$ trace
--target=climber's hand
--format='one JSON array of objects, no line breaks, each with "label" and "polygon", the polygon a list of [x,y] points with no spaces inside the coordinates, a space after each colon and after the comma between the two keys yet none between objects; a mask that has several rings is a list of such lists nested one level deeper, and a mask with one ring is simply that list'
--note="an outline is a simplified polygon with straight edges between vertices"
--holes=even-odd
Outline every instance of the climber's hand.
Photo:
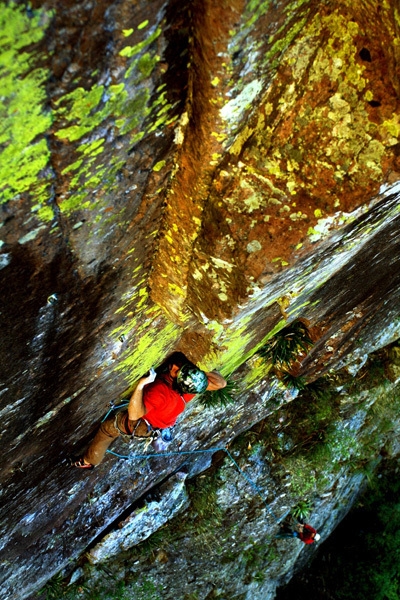
[{"label": "climber's hand", "polygon": [[156,377],[156,373],[154,369],[152,367],[149,372],[149,374],[144,377],[141,378],[139,382],[141,386],[142,387],[154,381]]}]

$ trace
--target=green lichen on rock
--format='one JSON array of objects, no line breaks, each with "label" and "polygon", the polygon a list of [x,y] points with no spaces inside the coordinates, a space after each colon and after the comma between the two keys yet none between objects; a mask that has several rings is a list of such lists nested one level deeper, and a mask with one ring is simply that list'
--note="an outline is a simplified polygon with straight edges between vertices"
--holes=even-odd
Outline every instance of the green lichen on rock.
[{"label": "green lichen on rock", "polygon": [[0,5],[0,69],[1,89],[0,118],[0,142],[2,149],[0,153],[0,186],[1,202],[6,202],[25,192],[31,192],[35,197],[37,211],[47,199],[48,178],[42,172],[48,164],[50,154],[47,142],[43,135],[50,127],[52,120],[50,112],[45,109],[46,97],[45,83],[48,76],[48,71],[40,66],[40,56],[35,56],[32,45],[40,41],[44,36],[52,14],[42,9],[35,10],[32,16],[28,16],[25,7],[10,3]]},{"label": "green lichen on rock", "polygon": [[96,85],[88,90],[80,87],[75,89],[72,93],[62,97],[56,104],[56,114],[58,119],[62,119],[64,123],[69,125],[58,130],[55,135],[63,140],[74,142],[81,139],[88,140],[81,143],[77,149],[77,158],[63,170],[63,174],[74,173],[69,185],[68,197],[62,200],[60,207],[63,214],[69,214],[76,209],[90,207],[89,193],[97,188],[111,187],[115,174],[120,167],[120,161],[117,156],[110,159],[106,156],[103,161],[99,158],[105,148],[105,140],[103,136],[90,140],[89,135],[96,135],[98,129],[108,119],[123,112],[128,96],[123,84],[117,85],[111,85],[107,88],[101,85]]},{"label": "green lichen on rock", "polygon": [[[121,50],[119,54],[124,57],[131,58],[139,53],[153,42],[160,36],[161,32],[161,28],[158,27],[147,37],[142,41],[133,46],[127,45]],[[128,70],[126,77],[129,77],[130,73]]]},{"label": "green lichen on rock", "polygon": [[134,348],[128,348],[121,356],[119,361],[115,367],[115,371],[122,371],[129,385],[134,384],[140,376],[147,372],[150,368],[159,365],[171,349],[174,343],[178,340],[182,330],[176,324],[166,321],[163,312],[159,307],[153,306],[148,306],[142,309],[138,314],[133,315],[123,327],[114,330],[113,335],[124,336],[131,336],[134,332],[134,338],[137,342]]},{"label": "green lichen on rock", "polygon": [[[349,5],[332,11],[329,7],[312,15],[307,2],[287,4],[287,18],[281,28],[269,38],[271,46],[266,55],[271,83],[261,99],[261,109],[243,126],[233,142],[231,138],[224,144],[234,159],[241,156],[233,170],[237,184],[230,186],[230,195],[222,200],[229,215],[236,223],[237,213],[254,213],[258,221],[248,219],[248,231],[256,224],[260,229],[261,219],[272,224],[274,232],[279,228],[283,238],[288,232],[291,237],[290,243],[295,243],[295,230],[306,232],[310,222],[315,222],[315,209],[321,211],[320,217],[327,217],[340,208],[356,207],[359,202],[360,189],[368,189],[382,181],[389,148],[398,144],[400,131],[398,114],[384,118],[384,111],[371,115],[371,102],[378,88],[375,73],[368,69],[359,56],[360,38],[372,35],[364,19],[358,17]],[[393,36],[391,43],[396,40],[385,5],[385,28]],[[223,107],[220,115],[227,117],[230,106],[240,99],[240,94]],[[258,57],[254,71],[262,82],[265,77]],[[280,58],[274,75],[272,70],[274,56]],[[232,109],[229,114],[233,124],[235,115]],[[244,110],[237,112],[243,117]]]},{"label": "green lichen on rock", "polygon": [[[279,64],[281,56],[297,37],[302,30],[307,20],[309,12],[307,5],[310,5],[309,0],[303,0],[289,3],[285,10],[286,16],[285,22],[268,40],[271,46],[265,54],[263,60],[263,64],[270,69],[276,68]],[[306,5],[302,11],[299,10],[305,5]]]},{"label": "green lichen on rock", "polygon": [[[63,175],[72,174],[67,193],[61,199],[60,208],[63,213],[68,215],[78,209],[98,208],[98,199],[103,196],[105,200],[115,187],[115,176],[127,160],[118,153],[110,158],[110,150],[104,136],[105,131],[113,131],[112,136],[120,136],[131,147],[145,136],[169,123],[169,110],[172,106],[167,102],[165,90],[158,88],[159,95],[150,103],[153,85],[149,79],[160,59],[153,44],[161,34],[161,28],[157,27],[135,46],[125,46],[119,53],[128,60],[123,82],[110,85],[96,84],[89,88],[79,87],[56,101],[55,116],[61,126],[55,134],[59,138],[67,143],[73,143],[79,140],[83,142],[76,149],[72,163],[63,169]],[[133,33],[133,29],[123,33],[127,39]],[[157,171],[160,162],[155,165]]]},{"label": "green lichen on rock", "polygon": [[[72,141],[80,139],[86,134],[90,132],[102,122],[110,113],[110,109],[107,103],[103,103],[103,106],[98,110],[101,101],[105,90],[103,85],[99,85],[87,90],[81,87],[76,88],[73,92],[64,96],[56,102],[57,116],[72,124],[57,131],[55,135],[61,139]],[[117,86],[110,86],[110,93],[112,93],[112,87],[119,87]]]}]

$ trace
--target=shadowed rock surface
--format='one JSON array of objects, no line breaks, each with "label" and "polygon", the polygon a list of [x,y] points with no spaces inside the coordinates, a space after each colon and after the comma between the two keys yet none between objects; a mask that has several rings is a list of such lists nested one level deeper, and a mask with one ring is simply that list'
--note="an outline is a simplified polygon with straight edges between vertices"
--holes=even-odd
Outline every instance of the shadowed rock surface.
[{"label": "shadowed rock surface", "polygon": [[[64,458],[85,448],[110,400],[126,397],[140,375],[178,348],[206,369],[216,368],[239,381],[237,403],[214,413],[195,403],[179,423],[180,449],[220,448],[294,398],[291,389],[276,403],[276,380],[256,352],[281,329],[302,318],[314,342],[309,354],[300,356],[291,374],[310,383],[320,376],[347,367],[354,375],[373,351],[393,343],[399,336],[400,112],[399,108],[400,18],[396,2],[364,1],[355,6],[350,2],[173,2],[12,2],[1,4],[0,207],[0,277],[1,281],[0,412],[2,418],[1,521],[1,582],[4,600],[25,598],[81,553],[126,510],[186,462],[182,457],[130,464],[109,458],[91,474],[72,471]],[[197,457],[188,461],[190,477],[208,467],[211,461]],[[267,598],[267,589],[252,581],[243,592]]]}]

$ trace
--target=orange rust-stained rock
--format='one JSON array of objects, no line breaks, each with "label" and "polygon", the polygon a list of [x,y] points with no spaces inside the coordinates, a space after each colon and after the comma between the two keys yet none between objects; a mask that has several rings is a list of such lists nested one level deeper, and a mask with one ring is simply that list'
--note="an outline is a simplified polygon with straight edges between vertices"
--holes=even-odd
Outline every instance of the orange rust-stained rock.
[{"label": "orange rust-stained rock", "polygon": [[[349,5],[340,9],[325,6],[308,20],[301,32],[297,46],[287,59],[283,59],[276,76],[251,119],[242,146],[237,141],[233,156],[224,158],[216,172],[202,218],[202,230],[195,243],[191,273],[197,272],[187,292],[195,307],[203,287],[216,291],[209,316],[230,315],[235,304],[248,293],[249,286],[265,272],[277,272],[289,264],[293,264],[300,252],[310,248],[309,235],[319,220],[341,213],[350,213],[378,190],[381,182],[392,177],[398,161],[396,146],[386,124],[399,110],[397,69],[388,69],[388,65],[398,64],[398,50],[391,44],[385,51],[378,41],[383,27],[389,37],[397,26],[393,13],[384,23],[376,9],[370,14],[370,6],[364,3],[356,9]],[[213,270],[208,266],[210,253],[230,264],[232,268],[229,273]],[[224,290],[217,283],[222,277]],[[208,117],[206,113],[200,116],[206,121]]]}]

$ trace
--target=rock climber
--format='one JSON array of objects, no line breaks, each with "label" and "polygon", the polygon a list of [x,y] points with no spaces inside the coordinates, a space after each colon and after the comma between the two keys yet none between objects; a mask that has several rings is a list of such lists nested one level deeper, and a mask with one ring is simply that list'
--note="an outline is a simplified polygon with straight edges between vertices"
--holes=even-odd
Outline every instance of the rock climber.
[{"label": "rock climber", "polygon": [[84,455],[76,460],[72,460],[73,466],[84,469],[92,469],[102,461],[109,446],[120,434],[138,438],[155,437],[159,435],[168,443],[172,438],[171,428],[175,425],[178,416],[184,411],[186,403],[190,401],[199,393],[221,389],[226,386],[226,381],[217,371],[207,372],[202,371],[181,352],[174,352],[155,371],[151,369],[150,374],[140,379],[129,401],[128,406],[114,412],[102,422],[99,429]]},{"label": "rock climber", "polygon": [[281,525],[281,531],[275,536],[278,538],[290,538],[295,537],[301,540],[303,543],[308,545],[320,540],[320,536],[315,529],[311,526],[302,522],[303,521],[298,521],[295,526],[295,530],[294,528],[288,524]]},{"label": "rock climber", "polygon": [[315,542],[320,540],[320,536],[315,529],[311,526],[307,524],[303,523],[298,523],[295,533],[298,538],[305,544],[311,544]]}]

